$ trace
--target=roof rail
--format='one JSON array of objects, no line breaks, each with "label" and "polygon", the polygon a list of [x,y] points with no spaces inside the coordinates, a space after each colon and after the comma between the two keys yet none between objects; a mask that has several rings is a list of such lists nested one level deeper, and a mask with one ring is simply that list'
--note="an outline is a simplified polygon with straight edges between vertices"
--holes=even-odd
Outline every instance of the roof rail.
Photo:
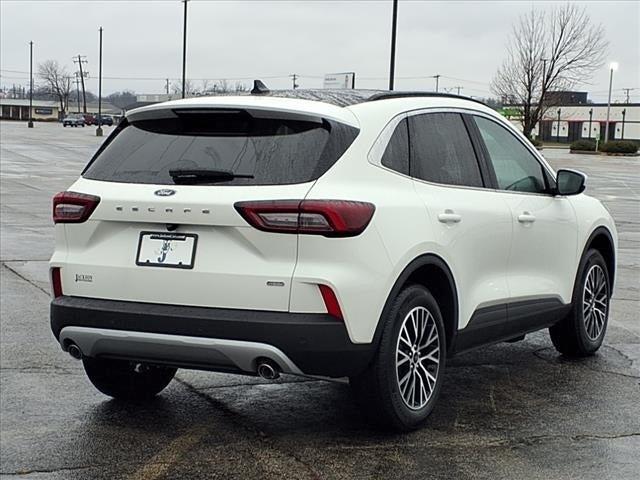
[{"label": "roof rail", "polygon": [[489,106],[487,104],[479,100],[461,95],[458,95],[449,93],[414,91],[389,91],[387,92],[377,93],[368,98],[367,101],[372,101],[390,99],[399,98],[422,97],[439,97],[459,99],[466,100],[481,104],[485,106]]}]

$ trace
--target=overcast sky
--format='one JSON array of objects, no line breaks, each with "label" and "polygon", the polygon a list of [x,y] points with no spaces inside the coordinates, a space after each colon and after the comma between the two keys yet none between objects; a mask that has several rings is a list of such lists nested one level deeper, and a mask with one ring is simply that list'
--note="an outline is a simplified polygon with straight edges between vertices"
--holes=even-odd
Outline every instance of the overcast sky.
[{"label": "overcast sky", "polygon": [[[321,87],[323,74],[332,72],[355,71],[357,88],[386,88],[388,80],[390,31],[392,1],[218,1],[190,0],[189,5],[187,75],[200,87],[202,79],[227,79],[231,82],[261,77],[270,88],[287,88],[292,84],[288,74],[298,73],[300,88]],[[162,93],[166,76],[175,81],[181,76],[182,46],[182,3],[177,0],[153,1],[26,1],[0,0],[1,36],[0,52],[1,84],[6,87],[15,84],[28,85],[28,41],[34,41],[34,63],[54,58],[73,71],[72,55],[87,55],[89,76],[87,88],[97,93],[98,55],[98,26],[104,27],[103,88],[105,93],[126,89],[142,93]],[[512,25],[520,15],[532,9],[552,9],[558,3],[538,1],[449,2],[399,0],[396,89],[434,89],[435,81],[430,76],[440,73],[440,90],[461,86],[463,95],[490,96],[489,82],[505,55],[505,47]],[[577,2],[585,7],[594,22],[602,22],[610,45],[608,58],[621,66],[614,76],[614,99],[624,99],[622,88],[633,88],[632,101],[640,101],[640,2]],[[608,87],[608,69],[605,65],[588,84],[580,86],[594,101],[605,101]]]}]

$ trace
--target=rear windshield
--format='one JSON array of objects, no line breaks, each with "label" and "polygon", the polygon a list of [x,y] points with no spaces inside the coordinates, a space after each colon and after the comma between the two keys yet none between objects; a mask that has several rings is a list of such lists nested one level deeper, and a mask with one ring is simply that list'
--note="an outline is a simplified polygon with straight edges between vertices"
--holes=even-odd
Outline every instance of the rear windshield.
[{"label": "rear windshield", "polygon": [[174,184],[169,172],[173,170],[222,170],[254,178],[234,178],[215,182],[215,185],[269,185],[302,183],[317,179],[337,161],[357,136],[358,129],[330,120],[310,117],[264,118],[243,110],[190,111],[184,112],[174,110],[162,113],[163,118],[155,118],[124,120],[96,154],[83,173],[84,178],[105,181],[150,184]]}]

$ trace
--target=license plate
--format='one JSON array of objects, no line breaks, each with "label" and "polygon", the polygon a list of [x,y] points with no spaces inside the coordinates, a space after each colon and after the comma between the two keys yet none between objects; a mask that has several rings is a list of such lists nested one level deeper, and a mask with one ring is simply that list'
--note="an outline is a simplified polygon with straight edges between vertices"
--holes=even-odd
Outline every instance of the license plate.
[{"label": "license plate", "polygon": [[190,234],[158,232],[141,232],[138,247],[136,264],[140,266],[147,266],[192,269],[194,265],[197,238],[197,234]]}]

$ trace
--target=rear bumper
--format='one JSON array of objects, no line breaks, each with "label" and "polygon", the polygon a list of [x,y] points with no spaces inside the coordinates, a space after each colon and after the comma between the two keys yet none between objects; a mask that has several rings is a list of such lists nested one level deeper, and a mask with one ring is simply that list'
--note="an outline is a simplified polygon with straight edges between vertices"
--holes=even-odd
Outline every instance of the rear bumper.
[{"label": "rear bumper", "polygon": [[307,314],[210,308],[153,304],[63,296],[51,301],[51,329],[64,348],[65,340],[74,340],[88,356],[107,356],[168,364],[182,367],[245,373],[255,373],[255,359],[265,357],[276,362],[284,372],[337,377],[356,375],[362,371],[373,358],[374,344],[352,344],[343,323],[326,314]]}]

